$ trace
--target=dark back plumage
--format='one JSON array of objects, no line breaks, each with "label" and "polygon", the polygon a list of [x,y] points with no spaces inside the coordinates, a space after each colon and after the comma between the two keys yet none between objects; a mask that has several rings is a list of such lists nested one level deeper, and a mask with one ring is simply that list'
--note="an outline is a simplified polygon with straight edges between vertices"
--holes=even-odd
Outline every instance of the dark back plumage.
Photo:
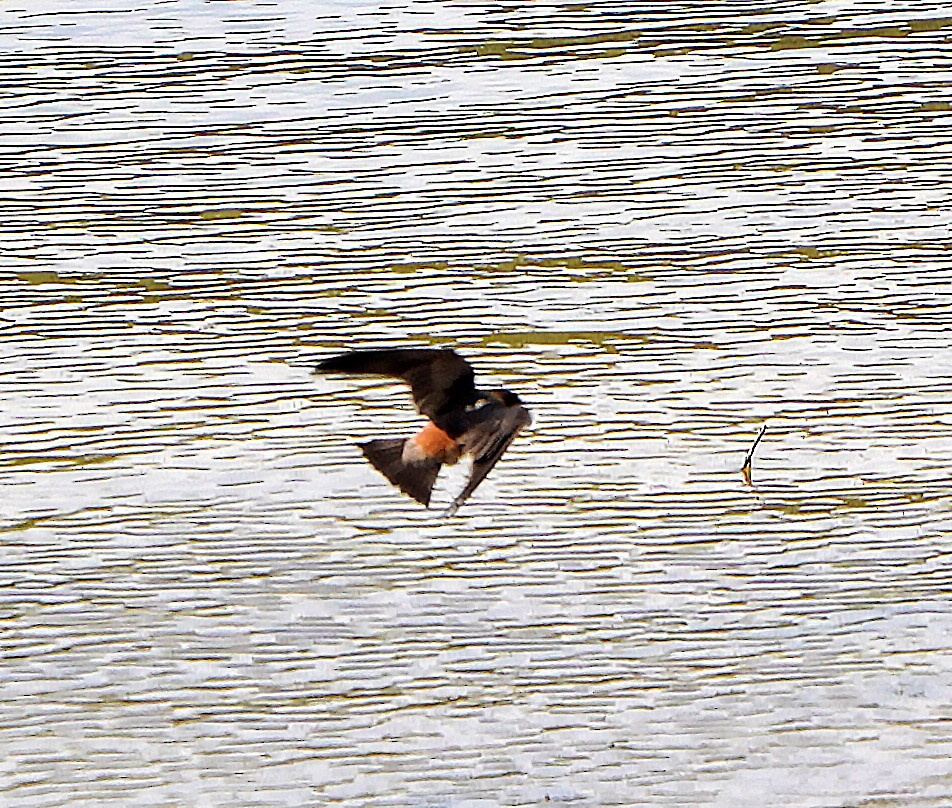
[{"label": "dark back plumage", "polygon": [[477,398],[473,369],[466,360],[450,349],[384,349],[356,351],[336,356],[318,363],[317,370],[323,372],[336,372],[361,375],[381,375],[402,379],[409,384],[418,410],[439,425],[448,414],[472,404]]}]

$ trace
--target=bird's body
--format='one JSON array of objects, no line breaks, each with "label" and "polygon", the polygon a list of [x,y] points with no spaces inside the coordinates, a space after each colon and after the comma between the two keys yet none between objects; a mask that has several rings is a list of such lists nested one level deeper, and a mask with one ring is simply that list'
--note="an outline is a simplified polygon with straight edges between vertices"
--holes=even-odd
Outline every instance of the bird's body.
[{"label": "bird's body", "polygon": [[403,451],[405,462],[416,462],[424,458],[436,459],[446,465],[454,465],[459,459],[462,453],[459,442],[434,423],[430,421],[420,432],[406,441]]},{"label": "bird's body", "polygon": [[466,500],[498,461],[520,429],[531,424],[531,417],[517,395],[506,390],[479,391],[475,387],[473,370],[467,361],[450,349],[386,349],[349,352],[318,363],[317,371],[365,375],[384,375],[402,379],[409,384],[419,412],[431,420],[412,438],[374,440],[359,445],[368,460],[395,485],[422,504],[428,505],[432,489],[441,466],[455,464],[464,454],[473,457],[473,468],[468,483],[449,509],[451,514]]}]

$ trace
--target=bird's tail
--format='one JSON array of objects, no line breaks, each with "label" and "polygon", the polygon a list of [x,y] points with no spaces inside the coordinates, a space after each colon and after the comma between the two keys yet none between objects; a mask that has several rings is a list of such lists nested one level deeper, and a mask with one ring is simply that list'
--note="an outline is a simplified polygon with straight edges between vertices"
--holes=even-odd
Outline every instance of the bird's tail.
[{"label": "bird's tail", "polygon": [[425,506],[429,505],[432,489],[442,464],[434,459],[424,458],[417,462],[404,462],[403,451],[406,439],[379,439],[358,444],[365,456],[376,469],[386,476],[389,481],[405,493]]}]

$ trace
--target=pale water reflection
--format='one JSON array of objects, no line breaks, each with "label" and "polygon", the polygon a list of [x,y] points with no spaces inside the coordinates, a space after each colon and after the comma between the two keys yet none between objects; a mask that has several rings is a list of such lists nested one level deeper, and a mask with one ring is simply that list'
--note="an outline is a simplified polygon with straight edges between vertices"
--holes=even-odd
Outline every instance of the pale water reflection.
[{"label": "pale water reflection", "polygon": [[[952,445],[949,91],[952,84],[948,10],[934,3],[615,4],[495,3],[244,3],[8,4],[0,21],[4,248],[0,276],[0,654],[0,802],[14,806],[112,805],[581,806],[946,806],[952,803],[952,523],[948,468]],[[462,468],[438,485],[435,514],[402,497],[365,464],[352,442],[415,428],[407,394],[387,381],[314,377],[315,360],[343,348],[451,343],[474,362],[480,375],[523,394],[536,420],[454,520],[435,516],[460,486]],[[739,472],[746,452],[765,421],[749,487]]]}]

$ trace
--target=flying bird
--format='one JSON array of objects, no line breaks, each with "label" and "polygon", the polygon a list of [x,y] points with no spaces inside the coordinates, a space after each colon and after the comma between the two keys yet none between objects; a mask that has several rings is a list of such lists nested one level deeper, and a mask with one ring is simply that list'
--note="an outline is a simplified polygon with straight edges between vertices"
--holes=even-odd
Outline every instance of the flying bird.
[{"label": "flying bird", "polygon": [[378,439],[358,444],[366,458],[398,488],[425,506],[429,505],[432,489],[442,465],[453,465],[464,455],[474,458],[468,483],[445,512],[451,516],[474,491],[499,460],[518,432],[533,421],[517,394],[504,389],[479,390],[475,387],[473,370],[467,361],[451,349],[381,349],[349,352],[323,360],[317,366],[317,372],[397,377],[409,384],[418,412],[430,419],[420,432],[409,438]]}]

